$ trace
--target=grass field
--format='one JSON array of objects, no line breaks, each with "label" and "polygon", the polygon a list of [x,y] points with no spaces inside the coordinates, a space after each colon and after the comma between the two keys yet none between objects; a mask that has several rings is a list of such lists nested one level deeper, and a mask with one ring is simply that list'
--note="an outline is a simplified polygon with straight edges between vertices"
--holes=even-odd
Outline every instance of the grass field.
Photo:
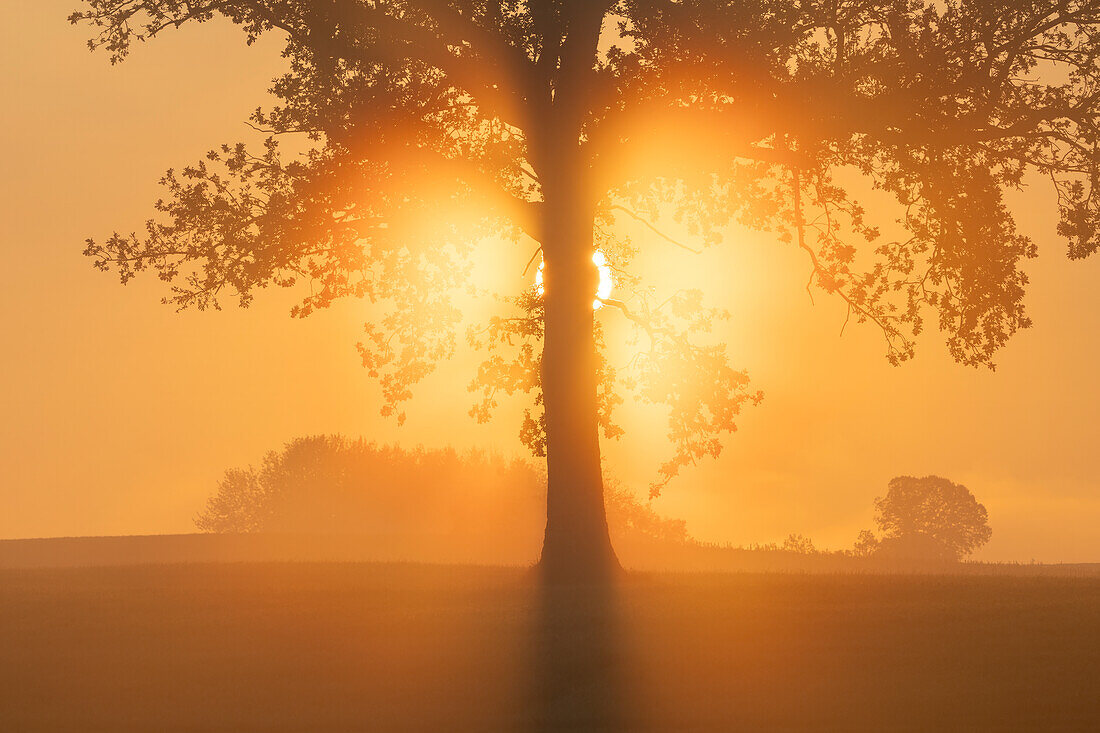
[{"label": "grass field", "polygon": [[1100,578],[825,575],[639,575],[609,592],[539,589],[523,570],[381,564],[241,563],[123,567],[0,570],[0,731],[306,731],[498,730],[873,731],[1100,731]]}]

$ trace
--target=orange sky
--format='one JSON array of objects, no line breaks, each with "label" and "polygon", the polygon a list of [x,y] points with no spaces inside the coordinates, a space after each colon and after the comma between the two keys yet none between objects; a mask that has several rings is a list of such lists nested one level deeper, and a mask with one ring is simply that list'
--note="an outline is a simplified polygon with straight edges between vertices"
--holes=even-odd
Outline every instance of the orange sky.
[{"label": "orange sky", "polygon": [[[74,2],[52,0],[0,8],[3,164],[0,168],[1,244],[6,276],[0,299],[5,324],[0,369],[0,537],[191,531],[193,517],[225,467],[257,462],[264,452],[300,434],[336,432],[407,444],[478,446],[519,454],[514,415],[480,427],[466,416],[471,397],[453,385],[469,382],[471,365],[461,360],[423,385],[401,430],[378,416],[379,398],[354,349],[367,309],[353,301],[298,322],[286,316],[293,294],[264,292],[251,310],[177,314],[159,303],[160,283],[142,280],[122,289],[114,276],[96,272],[80,253],[84,237],[141,226],[159,192],[155,181],[166,168],[191,163],[217,143],[252,138],[243,122],[280,66],[278,40],[269,37],[248,50],[235,29],[217,23],[166,35],[116,68],[84,48],[86,30],[64,22]],[[766,401],[747,412],[721,460],[687,472],[656,503],[659,512],[684,518],[698,538],[737,544],[779,541],[792,531],[807,534],[821,547],[849,547],[860,529],[870,526],[872,500],[894,475],[937,473],[968,485],[989,510],[994,537],[978,558],[994,560],[1100,561],[1100,500],[1093,420],[1100,411],[1100,389],[1092,373],[1100,355],[1100,260],[1068,263],[1054,231],[1054,198],[1043,186],[1011,196],[1022,230],[1040,243],[1028,303],[1036,325],[1001,352],[996,374],[955,366],[935,333],[922,337],[916,361],[897,369],[885,362],[879,333],[854,326],[839,338],[844,308],[821,293],[813,306],[804,292],[807,265],[798,250],[735,230],[721,248],[696,259],[669,248],[677,275],[700,286],[734,314],[723,330],[735,366],[747,368]],[[611,470],[643,492],[662,456],[663,431],[651,412],[627,407],[628,436],[605,449]],[[635,227],[627,231],[658,254],[665,246]],[[520,268],[499,276],[518,285]]]}]

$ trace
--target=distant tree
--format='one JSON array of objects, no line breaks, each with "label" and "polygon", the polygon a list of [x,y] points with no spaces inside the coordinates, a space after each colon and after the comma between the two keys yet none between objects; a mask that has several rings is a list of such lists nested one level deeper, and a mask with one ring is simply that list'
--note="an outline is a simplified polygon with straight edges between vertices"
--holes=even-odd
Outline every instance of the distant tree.
[{"label": "distant tree", "polygon": [[687,526],[684,520],[666,518],[657,513],[649,503],[642,503],[631,491],[612,481],[607,486],[605,493],[609,525],[613,534],[617,531],[634,531],[643,536],[657,541],[678,544],[694,543],[687,530]]},{"label": "distant tree", "polygon": [[[698,458],[718,455],[742,407],[760,398],[707,333],[723,311],[706,307],[699,291],[657,295],[629,271],[636,245],[614,228],[617,218],[653,223],[669,213],[709,245],[735,220],[806,252],[808,283],[843,300],[851,317],[879,328],[891,363],[904,361],[930,316],[958,362],[991,366],[994,354],[1018,329],[1026,328],[1024,260],[1036,256],[1035,244],[1018,232],[1002,196],[1034,172],[1054,186],[1070,258],[1086,257],[1100,246],[1097,146],[1100,141],[1100,3],[1095,0],[830,0],[88,0],[70,19],[93,29],[90,44],[120,62],[138,42],[219,16],[240,26],[248,43],[269,32],[284,39],[287,70],[271,87],[280,103],[254,113],[253,124],[271,135],[261,150],[230,143],[163,179],[168,192],[144,231],[88,241],[85,254],[126,281],[147,269],[171,285],[167,300],[179,307],[216,308],[226,295],[246,306],[265,287],[312,283],[293,315],[303,316],[349,295],[389,306],[369,327],[360,351],[371,375],[380,378],[386,413],[398,416],[414,385],[454,351],[460,317],[449,295],[462,290],[480,241],[499,234],[543,260],[543,287],[522,292],[470,341],[492,352],[474,381],[477,419],[488,419],[500,394],[531,394],[520,439],[547,462],[549,485],[542,566],[552,576],[610,575],[617,566],[604,511],[599,439],[622,433],[612,419],[622,388],[667,408],[671,456],[660,467],[653,492]],[[625,318],[641,341],[640,355],[622,376],[603,357],[604,331],[593,306]],[[855,198],[862,185],[894,197],[901,236],[882,236]],[[601,288],[601,262],[618,274],[619,298]],[[308,149],[293,156],[277,141],[290,136]],[[654,235],[650,246],[667,247],[671,237]]]},{"label": "distant tree", "polygon": [[206,508],[195,518],[196,527],[204,532],[219,533],[244,533],[261,531],[266,525],[269,493],[256,471],[249,469],[229,469],[218,483],[216,493],[207,500]]},{"label": "distant tree", "polygon": [[891,479],[886,496],[875,498],[876,522],[884,536],[882,548],[892,547],[891,552],[901,552],[941,554],[957,559],[967,556],[987,542],[992,534],[986,509],[966,487],[937,476],[919,478],[902,476]]},{"label": "distant tree", "polygon": [[876,552],[879,547],[879,541],[870,530],[862,530],[859,534],[856,540],[851,553],[855,557],[864,558],[872,556]]},{"label": "distant tree", "polygon": [[811,539],[800,534],[792,533],[785,540],[782,547],[784,551],[802,554],[815,554],[817,551],[812,542]]},{"label": "distant tree", "polygon": [[200,530],[212,532],[307,531],[350,531],[365,517],[350,518],[356,499],[361,496],[373,477],[375,483],[393,484],[393,477],[377,468],[388,459],[391,467],[408,472],[420,456],[417,452],[390,457],[391,450],[337,436],[314,436],[290,441],[282,451],[271,451],[266,454],[259,468],[227,469],[205,509],[194,521]]}]

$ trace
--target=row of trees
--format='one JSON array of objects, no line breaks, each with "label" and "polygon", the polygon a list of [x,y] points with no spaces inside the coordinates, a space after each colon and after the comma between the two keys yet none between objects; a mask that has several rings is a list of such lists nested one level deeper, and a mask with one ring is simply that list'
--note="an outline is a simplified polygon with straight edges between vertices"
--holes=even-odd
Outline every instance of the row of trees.
[{"label": "row of trees", "polygon": [[[335,436],[316,436],[293,440],[280,451],[269,452],[258,467],[227,470],[195,523],[204,532],[344,533],[370,537],[389,543],[388,553],[410,552],[412,556],[521,563],[535,554],[545,492],[545,476],[528,462],[474,451],[404,449]],[[957,560],[971,553],[990,537],[986,511],[966,488],[933,475],[925,478],[899,477],[891,480],[887,494],[875,500],[877,528],[882,538],[864,530],[851,554],[857,557],[877,556],[895,559]],[[665,519],[629,491],[611,481],[605,505],[612,536],[618,541],[668,549],[695,543],[682,520]],[[809,555],[818,552],[809,538],[794,533],[781,545],[755,548]]]},{"label": "row of trees", "polygon": [[[477,451],[459,452],[452,449],[406,449],[336,436],[313,436],[293,440],[281,450],[268,452],[259,465],[227,470],[194,522],[201,531],[221,533],[288,533],[356,535],[385,557],[475,562],[522,563],[537,557],[539,534],[545,513],[546,475],[529,462]],[[606,497],[611,534],[620,542],[665,546],[682,545],[690,542],[684,521],[666,519],[612,481]]]}]

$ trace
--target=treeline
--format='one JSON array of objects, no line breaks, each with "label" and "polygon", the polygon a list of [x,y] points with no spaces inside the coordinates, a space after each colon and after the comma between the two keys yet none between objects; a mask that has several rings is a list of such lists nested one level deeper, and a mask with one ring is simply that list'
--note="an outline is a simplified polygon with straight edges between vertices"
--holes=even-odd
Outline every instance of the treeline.
[{"label": "treeline", "polygon": [[[296,439],[279,451],[268,452],[259,466],[228,470],[194,523],[203,532],[230,533],[331,534],[357,535],[365,544],[376,545],[378,557],[418,560],[515,564],[534,562],[540,550],[545,517],[545,474],[527,462],[480,451],[459,452],[453,449],[407,449],[337,436],[316,436]],[[606,507],[613,540],[623,555],[645,555],[659,548],[694,544],[683,521],[663,518],[625,489],[612,483],[607,493]]]},{"label": "treeline", "polygon": [[[269,452],[259,466],[227,470],[195,523],[201,531],[213,533],[258,533],[292,535],[342,535],[361,545],[365,555],[378,559],[497,564],[527,564],[538,558],[545,519],[545,474],[530,463],[480,451],[459,452],[453,449],[407,449],[337,436],[315,436],[293,440],[280,451]],[[804,535],[792,534],[781,544],[754,545],[747,548],[698,542],[688,534],[685,521],[665,518],[613,480],[607,481],[606,506],[611,537],[624,565],[637,568],[683,570],[839,570],[858,565],[954,562],[990,538],[986,512],[966,488],[932,475],[924,478],[899,477],[890,482],[888,494],[875,500],[878,536],[869,530],[860,532],[851,550],[821,551]]]}]

